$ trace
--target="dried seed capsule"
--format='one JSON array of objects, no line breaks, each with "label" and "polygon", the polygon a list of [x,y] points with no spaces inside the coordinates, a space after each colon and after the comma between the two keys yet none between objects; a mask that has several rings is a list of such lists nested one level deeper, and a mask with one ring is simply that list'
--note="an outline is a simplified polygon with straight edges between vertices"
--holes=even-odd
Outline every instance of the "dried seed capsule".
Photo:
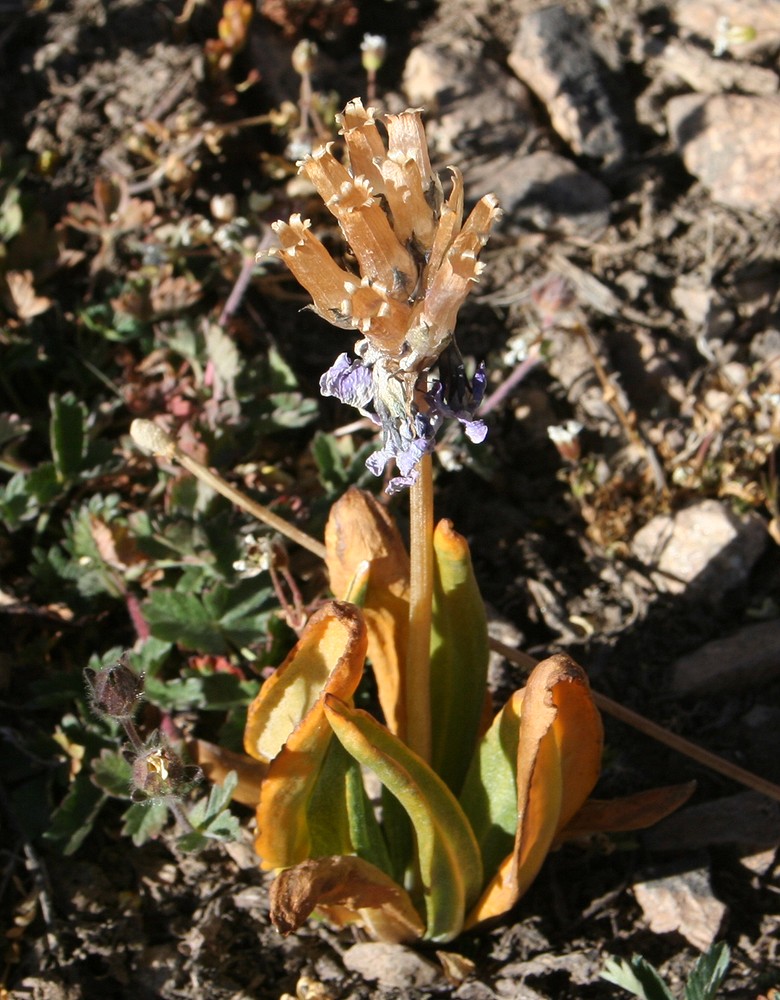
[{"label": "dried seed capsule", "polygon": [[143,694],[144,686],[144,675],[135,673],[128,665],[124,655],[113,665],[97,671],[87,668],[84,672],[94,710],[100,715],[122,721],[131,719]]}]

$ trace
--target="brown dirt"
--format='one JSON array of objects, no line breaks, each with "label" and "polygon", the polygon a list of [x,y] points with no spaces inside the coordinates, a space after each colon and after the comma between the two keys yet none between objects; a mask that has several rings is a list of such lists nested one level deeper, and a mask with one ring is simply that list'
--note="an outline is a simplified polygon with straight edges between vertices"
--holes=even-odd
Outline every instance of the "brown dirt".
[{"label": "brown dirt", "polygon": [[[457,71],[427,119],[441,126],[441,162],[459,161],[470,193],[506,161],[547,151],[561,155],[606,185],[609,207],[600,226],[596,200],[584,231],[568,209],[513,211],[484,256],[489,266],[478,296],[463,310],[459,339],[465,355],[495,358],[493,392],[512,369],[503,352],[507,339],[543,322],[529,292],[553,272],[572,278],[574,323],[583,325],[605,370],[617,381],[641,441],[657,451],[668,477],[656,490],[646,462],[597,387],[600,408],[588,409],[583,372],[567,370],[573,327],[552,323],[544,332],[552,362],[537,365],[493,413],[485,467],[440,475],[437,506],[469,538],[486,600],[532,653],[563,647],[587,666],[595,688],[778,782],[778,744],[745,720],[755,710],[778,711],[778,683],[681,700],[668,696],[669,667],[680,655],[753,619],[778,615],[780,562],[776,543],[726,597],[660,595],[632,557],[628,541],[653,516],[706,496],[735,498],[768,518],[777,512],[748,487],[771,476],[771,466],[751,453],[756,388],[738,392],[728,374],[767,363],[761,386],[769,385],[779,346],[778,213],[752,213],[721,206],[686,171],[667,133],[663,111],[668,96],[690,89],[658,63],[658,43],[680,32],[669,4],[637,0],[570,4],[586,16],[610,69],[627,150],[611,164],[574,154],[554,132],[540,98],[531,96],[513,121],[487,110],[519,99],[507,58],[522,15],[542,4],[457,0],[436,11],[398,0],[374,24],[367,5],[352,28],[318,22],[324,59],[317,87],[336,90],[340,103],[363,90],[357,43],[363,30],[387,32],[392,56],[380,79],[389,106],[405,106],[400,77],[410,47],[425,42],[448,55]],[[706,868],[729,913],[721,934],[732,946],[735,961],[722,995],[753,1000],[779,981],[780,884],[775,867],[758,876],[741,864],[744,844],[700,845],[695,851],[652,853],[639,837],[567,847],[552,856],[512,920],[454,943],[452,949],[475,961],[475,973],[462,984],[415,990],[367,982],[346,969],[341,957],[356,938],[316,924],[284,940],[269,925],[266,878],[256,869],[248,842],[194,856],[178,855],[169,836],[137,850],[118,837],[109,817],[73,859],[39,846],[28,854],[27,888],[45,902],[43,916],[8,943],[10,996],[51,1000],[108,997],[278,1000],[307,974],[334,998],[453,996],[466,1000],[499,997],[597,998],[618,995],[597,976],[605,956],[639,953],[662,966],[672,982],[689,967],[696,953],[679,934],[651,934],[630,887],[664,864]],[[227,137],[218,152],[209,151],[202,123],[259,113],[297,95],[296,79],[287,68],[292,41],[260,17],[232,72],[237,80],[257,68],[263,79],[238,106],[220,103],[203,70],[203,40],[214,35],[216,7],[198,4],[187,26],[175,24],[172,6],[140,0],[76,1],[0,9],[0,109],[9,145],[54,158],[52,171],[29,182],[44,211],[55,221],[68,202],[87,199],[99,173],[114,172],[167,213],[205,208],[214,193],[252,191],[259,154],[276,140],[263,130]],[[736,793],[736,785],[607,719],[607,755],[600,792],[606,796],[696,777],[699,803]],[[248,300],[305,379],[313,386],[332,343],[312,347],[314,323],[255,287]],[[585,424],[582,474],[564,465],[547,437],[546,427],[574,416]],[[155,161],[183,165],[180,174],[156,181],[129,139],[132,135],[155,147]],[[712,449],[699,465],[672,461],[702,430],[712,429]],[[46,288],[66,309],[92,289],[63,280]],[[696,308],[707,297],[708,346]],[[515,686],[505,667],[497,682]]]}]

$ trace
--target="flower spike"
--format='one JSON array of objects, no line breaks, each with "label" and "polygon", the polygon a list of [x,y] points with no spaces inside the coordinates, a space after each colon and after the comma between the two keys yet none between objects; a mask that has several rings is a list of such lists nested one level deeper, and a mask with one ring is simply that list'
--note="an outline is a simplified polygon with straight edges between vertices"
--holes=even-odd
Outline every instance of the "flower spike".
[{"label": "flower spike", "polygon": [[382,445],[366,462],[371,472],[381,476],[388,462],[395,461],[399,474],[389,482],[388,492],[395,492],[415,482],[420,458],[433,450],[436,433],[447,418],[462,422],[471,441],[482,441],[487,428],[473,416],[486,384],[483,366],[470,383],[453,338],[457,313],[484,267],[477,258],[500,214],[494,195],[483,196],[463,225],[464,194],[461,173],[452,167],[452,190],[445,201],[441,181],[432,170],[420,109],[382,117],[356,99],[349,102],[338,118],[347,153],[346,165],[337,160],[331,143],[317,150],[299,164],[337,221],[359,269],[358,275],[340,268],[299,215],[274,225],[282,245],[275,251],[312,296],[314,311],[337,327],[355,330],[360,336],[352,358],[343,352],[321,379],[321,391],[358,408],[382,429]]}]

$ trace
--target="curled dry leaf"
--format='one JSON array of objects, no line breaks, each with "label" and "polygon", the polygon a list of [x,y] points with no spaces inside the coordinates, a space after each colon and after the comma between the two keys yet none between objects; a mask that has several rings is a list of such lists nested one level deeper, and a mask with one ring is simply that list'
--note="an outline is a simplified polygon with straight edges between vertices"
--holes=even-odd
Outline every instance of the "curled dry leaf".
[{"label": "curled dry leaf", "polygon": [[341,924],[358,919],[379,939],[398,943],[416,940],[422,937],[425,928],[406,890],[373,865],[359,857],[341,856],[307,860],[279,874],[271,888],[271,920],[281,933],[286,934],[298,929],[315,908],[325,912],[336,923]]},{"label": "curled dry leaf", "polygon": [[560,653],[539,663],[531,673],[523,695],[517,747],[517,826],[513,851],[502,863],[467,920],[467,927],[506,912],[520,899],[536,876],[559,831],[567,824],[582,806],[598,779],[603,743],[603,731],[600,716],[593,702],[585,673],[570,657]]},{"label": "curled dry leaf", "polygon": [[37,295],[34,284],[32,271],[26,270],[24,271],[10,271],[5,275],[12,307],[19,319],[28,320],[45,312],[52,306],[52,300],[44,296]]},{"label": "curled dry leaf", "polygon": [[561,832],[561,839],[602,832],[625,832],[647,828],[659,822],[682,806],[695,791],[696,781],[660,787],[612,800],[589,799],[575,815]]}]

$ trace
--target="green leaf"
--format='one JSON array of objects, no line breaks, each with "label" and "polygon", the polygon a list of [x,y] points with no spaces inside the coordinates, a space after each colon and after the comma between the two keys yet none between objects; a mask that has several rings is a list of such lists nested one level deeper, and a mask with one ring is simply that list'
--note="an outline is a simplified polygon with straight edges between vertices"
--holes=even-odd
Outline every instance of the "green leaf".
[{"label": "green leaf", "polygon": [[272,346],[268,350],[267,357],[267,361],[270,371],[268,381],[272,388],[277,390],[286,389],[296,389],[299,385],[293,369],[288,364],[276,347]]},{"label": "green leaf", "polygon": [[305,397],[299,392],[278,392],[269,395],[268,402],[272,408],[271,414],[265,416],[260,425],[269,431],[282,428],[289,429],[297,429],[307,426],[316,420],[319,415],[319,406],[315,400]]},{"label": "green leaf", "polygon": [[144,606],[144,613],[152,634],[156,638],[176,643],[184,648],[205,653],[219,654],[227,652],[227,645],[223,637],[219,632],[212,617],[196,594],[174,591],[154,590]]},{"label": "green leaf", "polygon": [[135,846],[141,846],[149,840],[156,838],[167,824],[168,820],[168,807],[162,802],[145,802],[132,805],[123,815],[124,823],[122,830],[124,836],[130,835]]},{"label": "green leaf", "polygon": [[350,756],[346,777],[347,810],[350,834],[353,848],[356,855],[372,863],[389,875],[393,876],[394,872],[384,835],[378,821],[371,802],[366,792],[360,767],[356,760]]},{"label": "green leaf", "polygon": [[229,398],[235,398],[235,380],[240,371],[241,363],[240,356],[234,340],[226,334],[221,327],[216,324],[207,324],[205,332],[205,341],[207,355],[213,366],[214,371],[221,384],[221,393]]},{"label": "green leaf", "polygon": [[470,822],[480,845],[485,872],[496,872],[500,864],[513,850],[518,818],[517,791],[517,755],[519,736],[521,696],[517,692],[501,710],[481,740],[468,772],[460,798],[460,803]]},{"label": "green leaf", "polygon": [[50,432],[50,440],[52,455],[58,479],[65,482],[75,477],[81,468],[86,449],[86,436],[87,408],[70,393],[59,396],[53,393],[48,397],[51,411]]},{"label": "green leaf", "polygon": [[0,239],[5,243],[9,242],[20,233],[24,222],[24,215],[21,203],[21,191],[16,185],[10,185],[7,189],[0,205]]},{"label": "green leaf", "polygon": [[[212,785],[205,808],[204,821],[209,822],[230,805],[233,792],[238,784],[238,777],[236,771],[230,771],[221,784]],[[190,819],[195,825],[195,821],[190,815]]]},{"label": "green leaf", "polygon": [[345,486],[346,478],[343,461],[338,441],[333,435],[323,433],[318,431],[311,442],[312,455],[317,466],[321,482],[327,487],[334,489]]},{"label": "green leaf", "polygon": [[53,815],[51,827],[44,835],[45,839],[59,845],[65,855],[71,855],[79,848],[92,829],[95,821],[107,797],[104,792],[93,784],[90,775],[83,770],[74,780],[67,794]]},{"label": "green leaf", "polygon": [[482,886],[482,867],[479,848],[466,818],[449,789],[428,765],[367,713],[349,708],[344,702],[332,696],[325,696],[325,703],[328,720],[339,741],[360,764],[371,769],[383,784],[400,802],[408,814],[415,831],[419,869],[426,913],[426,939],[442,942],[451,940],[462,930],[467,906],[475,901]]},{"label": "green leaf", "polygon": [[154,638],[177,643],[183,648],[203,653],[224,654],[257,640],[263,636],[270,611],[269,589],[265,587],[258,588],[256,581],[247,580],[232,588],[220,584],[201,595],[190,592],[154,590],[143,608]]},{"label": "green leaf", "polygon": [[431,682],[432,766],[454,792],[459,794],[475,748],[486,697],[487,671],[489,651],[486,613],[474,574],[466,540],[452,529],[450,522],[441,521],[434,532],[434,583],[431,644]]},{"label": "green leaf", "polygon": [[14,528],[22,521],[31,519],[37,516],[39,512],[61,493],[62,487],[58,479],[54,464],[49,461],[39,465],[28,473],[16,473],[0,490],[0,516],[10,530]]},{"label": "green leaf", "polygon": [[673,995],[666,986],[656,969],[640,956],[633,956],[630,962],[622,959],[609,959],[606,963],[600,977],[626,990],[642,1000],[674,1000]]},{"label": "green leaf", "polygon": [[92,761],[92,779],[95,785],[104,791],[107,795],[118,798],[129,798],[132,778],[132,766],[121,753],[107,749],[104,749],[98,758]]},{"label": "green leaf", "polygon": [[207,798],[200,801],[189,811],[188,818],[195,829],[177,840],[178,845],[182,850],[189,851],[201,850],[210,841],[234,840],[238,835],[239,829],[239,819],[232,815],[228,808],[234,790],[238,783],[238,777],[234,770],[227,774],[223,783],[213,785]]},{"label": "green leaf", "polygon": [[313,790],[306,804],[306,820],[310,841],[310,857],[321,857],[351,854],[353,849],[347,805],[347,776],[351,758],[339,742],[331,739],[327,747]]},{"label": "green leaf", "polygon": [[165,711],[172,711],[179,712],[194,709],[202,709],[206,707],[206,701],[203,685],[203,681],[200,677],[178,678],[166,682],[159,679],[150,677],[145,680],[145,697],[152,704]]},{"label": "green leaf", "polygon": [[688,979],[685,991],[686,1000],[714,1000],[718,990],[727,973],[730,961],[730,951],[728,945],[724,942],[713,944],[708,951],[699,958]]}]

